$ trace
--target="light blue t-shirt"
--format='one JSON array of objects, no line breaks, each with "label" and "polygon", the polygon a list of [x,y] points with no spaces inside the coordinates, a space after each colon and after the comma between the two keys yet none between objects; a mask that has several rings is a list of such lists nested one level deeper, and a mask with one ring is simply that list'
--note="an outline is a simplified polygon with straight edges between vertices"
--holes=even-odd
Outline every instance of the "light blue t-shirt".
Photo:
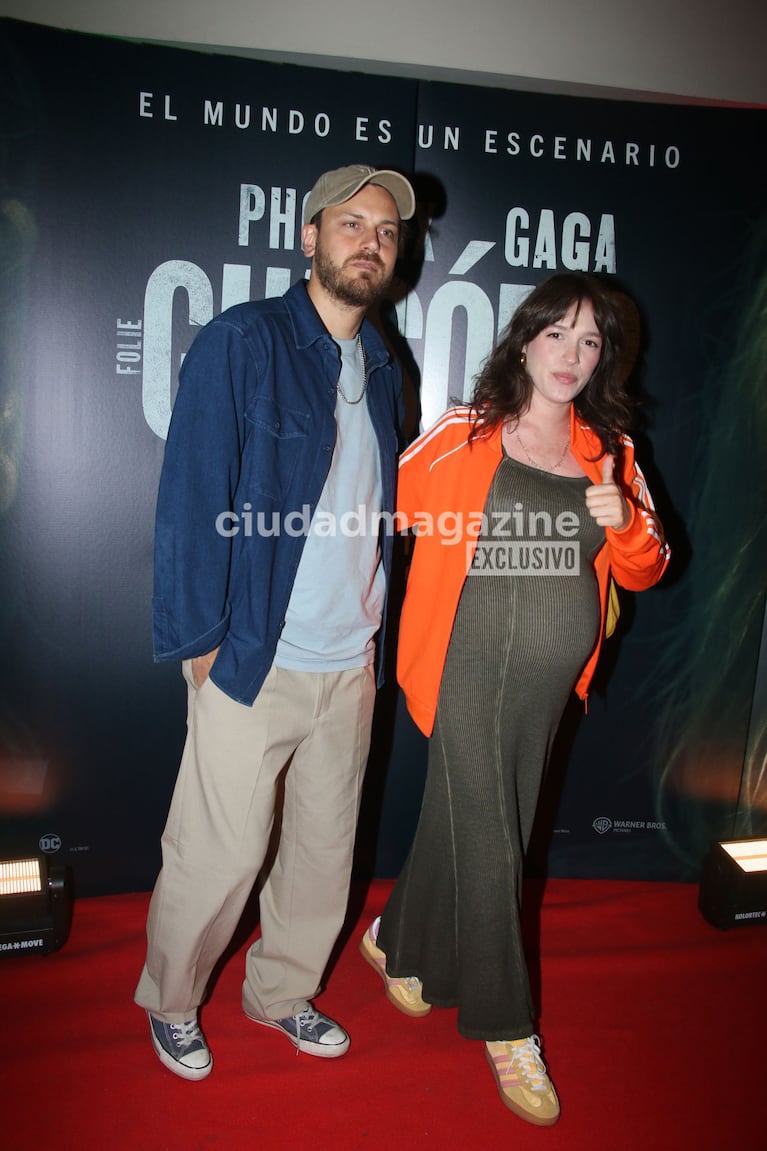
[{"label": "light blue t-shirt", "polygon": [[[337,432],[330,470],[311,523],[288,606],[285,625],[277,645],[275,664],[293,670],[328,671],[361,667],[373,662],[375,651],[374,637],[381,623],[385,578],[378,545],[379,518],[382,506],[382,491],[378,445],[364,396],[360,403],[350,403],[338,392],[335,413]],[[359,340],[336,340],[341,353],[340,387],[348,400],[356,400],[363,388],[363,354]]]}]

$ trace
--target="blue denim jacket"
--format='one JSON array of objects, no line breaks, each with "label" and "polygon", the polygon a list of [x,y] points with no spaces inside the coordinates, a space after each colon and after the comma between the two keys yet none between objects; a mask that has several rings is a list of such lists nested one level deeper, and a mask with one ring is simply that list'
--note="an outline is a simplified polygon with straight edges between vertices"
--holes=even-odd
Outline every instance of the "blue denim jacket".
[{"label": "blue denim jacket", "polygon": [[[210,676],[221,690],[246,706],[253,703],[271,666],[305,540],[300,520],[312,516],[328,473],[335,442],[335,407],[340,355],[307,294],[305,282],[297,282],[284,296],[233,306],[201,329],[183,363],[164,456],[156,513],[153,618],[155,660],[181,660],[204,654],[221,645]],[[380,452],[384,512],[393,513],[399,432],[402,422],[402,385],[400,371],[374,327],[365,319],[361,331],[368,377],[367,401]],[[391,565],[392,533],[386,530],[379,539],[388,582]],[[377,657],[379,684],[382,665],[381,626]]]}]

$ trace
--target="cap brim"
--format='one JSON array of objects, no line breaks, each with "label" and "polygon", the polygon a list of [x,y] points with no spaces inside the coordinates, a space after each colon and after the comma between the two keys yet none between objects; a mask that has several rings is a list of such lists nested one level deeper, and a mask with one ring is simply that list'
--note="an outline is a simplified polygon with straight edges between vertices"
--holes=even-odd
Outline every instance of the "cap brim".
[{"label": "cap brim", "polygon": [[396,170],[383,169],[365,173],[336,189],[332,195],[323,195],[323,191],[315,187],[306,202],[304,209],[303,222],[309,224],[319,210],[325,207],[334,207],[346,202],[369,183],[383,187],[394,199],[401,220],[411,219],[415,212],[415,196],[412,187],[407,179]]}]

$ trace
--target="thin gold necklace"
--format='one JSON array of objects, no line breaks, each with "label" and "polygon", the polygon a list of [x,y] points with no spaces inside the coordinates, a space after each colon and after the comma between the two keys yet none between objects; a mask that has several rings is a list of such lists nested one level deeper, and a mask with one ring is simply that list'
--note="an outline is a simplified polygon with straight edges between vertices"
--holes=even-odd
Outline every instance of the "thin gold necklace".
[{"label": "thin gold necklace", "polygon": [[359,333],[357,339],[357,344],[360,352],[362,365],[362,388],[359,396],[355,399],[349,399],[344,392],[340,381],[341,377],[339,372],[339,377],[337,383],[337,391],[345,402],[350,405],[356,405],[360,403],[366,392],[367,382],[366,361],[364,348]]},{"label": "thin gold necklace", "polygon": [[570,439],[569,434],[565,441],[564,448],[561,455],[557,461],[552,466],[545,466],[533,459],[523,442],[517,425],[515,430],[517,438],[522,449],[530,464],[538,470],[553,471],[557,470],[563,462],[566,456],[570,446]]}]

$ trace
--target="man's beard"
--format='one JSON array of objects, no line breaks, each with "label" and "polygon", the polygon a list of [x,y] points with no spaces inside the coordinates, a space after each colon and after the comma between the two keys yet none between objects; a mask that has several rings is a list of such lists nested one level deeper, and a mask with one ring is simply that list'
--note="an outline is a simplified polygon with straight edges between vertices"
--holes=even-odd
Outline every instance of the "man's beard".
[{"label": "man's beard", "polygon": [[[364,258],[377,264],[383,273],[380,278],[372,279],[356,274],[349,276],[344,270],[344,266],[335,264],[325,253],[318,235],[313,262],[313,270],[323,288],[340,302],[356,307],[367,307],[380,297],[391,280],[391,276],[386,275],[383,263],[377,255],[368,255]],[[359,256],[352,256],[349,261],[355,260]]]}]

